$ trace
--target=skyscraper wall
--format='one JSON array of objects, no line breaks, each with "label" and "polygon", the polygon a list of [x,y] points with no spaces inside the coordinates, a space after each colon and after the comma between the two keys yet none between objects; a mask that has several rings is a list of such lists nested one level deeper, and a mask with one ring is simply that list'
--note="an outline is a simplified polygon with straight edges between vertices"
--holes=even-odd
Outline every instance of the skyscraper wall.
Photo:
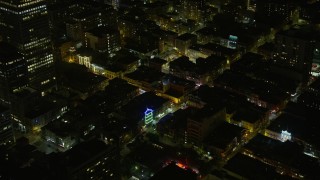
[{"label": "skyscraper wall", "polygon": [[18,53],[16,48],[4,42],[0,42],[0,104],[9,105],[10,103],[10,97],[13,92],[17,91],[26,86],[27,86],[27,68],[26,63],[22,55]]},{"label": "skyscraper wall", "polygon": [[11,44],[17,48],[18,52],[22,54],[27,64],[28,74],[28,82],[29,86],[41,91],[49,90],[55,83],[54,66],[51,43],[50,37],[48,15],[46,3],[44,0],[15,0],[11,1],[7,0],[0,0],[0,30],[3,40]]}]

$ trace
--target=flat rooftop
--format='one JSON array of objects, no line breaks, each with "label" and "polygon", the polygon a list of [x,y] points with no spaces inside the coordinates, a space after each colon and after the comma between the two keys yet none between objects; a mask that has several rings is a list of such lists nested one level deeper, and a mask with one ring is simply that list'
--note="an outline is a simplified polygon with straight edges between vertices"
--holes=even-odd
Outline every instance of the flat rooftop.
[{"label": "flat rooftop", "polygon": [[289,176],[282,175],[278,173],[277,173],[275,168],[264,163],[260,161],[249,157],[239,153],[238,154],[228,161],[228,163],[222,168],[237,174],[245,178],[250,179],[264,179],[262,180],[277,179],[281,180],[290,179],[294,179]]},{"label": "flat rooftop", "polygon": [[205,144],[221,149],[226,149],[229,144],[236,138],[238,139],[240,136],[241,138],[244,128],[231,124],[228,123],[224,121],[223,123],[219,125],[213,130],[211,134],[207,135],[209,136],[205,138]]}]

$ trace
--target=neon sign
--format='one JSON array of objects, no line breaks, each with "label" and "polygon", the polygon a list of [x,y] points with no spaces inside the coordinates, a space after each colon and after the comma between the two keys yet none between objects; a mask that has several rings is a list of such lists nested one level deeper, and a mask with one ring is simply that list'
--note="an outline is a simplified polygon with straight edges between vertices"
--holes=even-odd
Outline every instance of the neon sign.
[{"label": "neon sign", "polygon": [[148,108],[147,108],[145,112],[144,113],[145,115],[144,120],[146,125],[152,123],[154,120],[153,110]]},{"label": "neon sign", "polygon": [[227,47],[232,49],[236,49],[237,47],[237,45],[238,37],[233,35],[229,35],[228,43]]}]

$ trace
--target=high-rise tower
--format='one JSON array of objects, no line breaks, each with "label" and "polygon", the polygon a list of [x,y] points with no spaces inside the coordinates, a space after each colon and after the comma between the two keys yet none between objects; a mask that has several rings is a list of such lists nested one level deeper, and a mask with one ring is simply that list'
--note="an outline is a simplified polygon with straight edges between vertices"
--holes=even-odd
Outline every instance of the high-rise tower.
[{"label": "high-rise tower", "polygon": [[26,63],[22,55],[18,53],[16,48],[6,43],[0,41],[0,104],[9,105],[10,103],[10,98],[11,94],[21,89],[26,86],[28,81],[27,76],[27,68]]},{"label": "high-rise tower", "polygon": [[43,92],[53,87],[55,83],[54,65],[49,30],[49,24],[46,4],[44,0],[0,0],[0,30],[3,40],[11,44],[17,48],[19,53],[22,54],[27,64],[28,74],[28,85]]}]

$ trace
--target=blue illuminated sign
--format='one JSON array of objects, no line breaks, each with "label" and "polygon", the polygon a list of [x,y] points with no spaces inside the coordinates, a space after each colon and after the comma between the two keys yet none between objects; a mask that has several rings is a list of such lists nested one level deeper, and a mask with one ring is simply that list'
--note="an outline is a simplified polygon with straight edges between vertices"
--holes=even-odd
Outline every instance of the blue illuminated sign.
[{"label": "blue illuminated sign", "polygon": [[153,122],[154,118],[153,111],[152,109],[147,108],[145,112],[144,111],[145,117],[144,119],[145,123],[146,124],[151,124],[149,123]]}]

